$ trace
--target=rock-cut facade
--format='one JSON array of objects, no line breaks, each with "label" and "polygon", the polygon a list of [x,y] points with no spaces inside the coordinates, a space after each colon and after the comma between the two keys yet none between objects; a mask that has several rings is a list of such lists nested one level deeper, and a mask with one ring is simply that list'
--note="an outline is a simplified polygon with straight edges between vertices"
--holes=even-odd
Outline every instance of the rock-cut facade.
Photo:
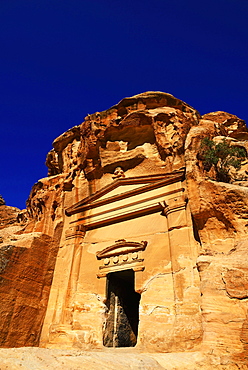
[{"label": "rock-cut facade", "polygon": [[53,143],[53,148],[47,155],[48,176],[35,184],[27,202],[27,210],[20,212],[4,205],[0,205],[0,211],[7,212],[1,227],[1,246],[0,293],[3,304],[0,308],[1,322],[0,344],[4,347],[17,346],[37,346],[49,348],[61,348],[100,349],[106,347],[134,347],[141,350],[155,352],[202,351],[230,354],[239,358],[246,356],[248,341],[247,301],[248,297],[247,223],[248,213],[248,160],[243,158],[239,170],[230,169],[230,183],[218,182],[214,169],[206,171],[199,155],[202,140],[207,137],[217,143],[224,139],[231,145],[248,150],[248,132],[244,121],[229,113],[215,112],[202,116],[192,107],[169,94],[158,92],[146,92],[123,100],[106,111],[88,115],[82,123],[59,136]]}]

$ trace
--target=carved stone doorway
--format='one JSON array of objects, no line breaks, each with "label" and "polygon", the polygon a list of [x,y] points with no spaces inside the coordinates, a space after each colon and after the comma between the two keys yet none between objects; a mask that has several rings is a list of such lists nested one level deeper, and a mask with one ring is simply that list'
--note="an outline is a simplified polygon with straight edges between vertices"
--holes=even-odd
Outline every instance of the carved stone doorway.
[{"label": "carved stone doorway", "polygon": [[107,300],[106,304],[108,309],[106,316],[106,323],[103,334],[103,344],[107,347],[134,347],[137,342],[139,317],[139,308],[140,294],[136,293],[134,289],[134,271],[132,269],[110,273],[107,276]]}]

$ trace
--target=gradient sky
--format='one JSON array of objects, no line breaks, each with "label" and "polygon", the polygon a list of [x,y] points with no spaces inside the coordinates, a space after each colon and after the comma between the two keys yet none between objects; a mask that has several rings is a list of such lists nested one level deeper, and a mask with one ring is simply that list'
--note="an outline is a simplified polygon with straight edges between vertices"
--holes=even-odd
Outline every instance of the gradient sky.
[{"label": "gradient sky", "polygon": [[1,97],[0,101],[1,139],[1,171],[0,192],[8,205],[24,208],[32,185],[48,173],[44,164],[47,152],[52,148],[52,141],[66,130],[81,123],[87,114],[107,109],[125,97],[151,90],[168,92],[190,104],[202,114],[218,110],[222,110],[235,114],[248,122],[248,77],[247,73],[248,45],[248,0],[168,0],[0,0],[0,75]]}]

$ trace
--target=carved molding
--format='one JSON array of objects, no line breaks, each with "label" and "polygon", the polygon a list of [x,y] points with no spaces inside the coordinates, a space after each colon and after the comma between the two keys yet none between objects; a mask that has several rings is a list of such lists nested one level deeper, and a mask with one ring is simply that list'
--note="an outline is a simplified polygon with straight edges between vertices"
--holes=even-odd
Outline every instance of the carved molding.
[{"label": "carved molding", "polygon": [[149,207],[145,207],[134,211],[111,217],[102,219],[102,220],[97,221],[89,223],[88,222],[85,226],[86,230],[91,230],[106,226],[111,224],[118,223],[124,221],[129,220],[143,216],[154,213],[161,212],[163,209],[159,203]]},{"label": "carved molding", "polygon": [[187,205],[188,199],[186,195],[182,195],[170,199],[166,202],[160,203],[163,208],[162,214],[167,217],[171,213],[183,210],[185,210]]},{"label": "carved molding", "polygon": [[139,266],[129,266],[131,267],[126,266],[122,268],[120,267],[114,268],[107,270],[101,271],[101,272],[97,274],[97,278],[101,278],[106,277],[109,273],[113,272],[117,272],[122,270],[131,269],[135,272],[145,271],[145,266],[141,265]]},{"label": "carved molding", "polygon": [[86,230],[85,229],[84,225],[80,224],[82,225],[78,225],[72,226],[65,231],[65,234],[66,240],[76,238],[84,238]]},{"label": "carved molding", "polygon": [[[91,196],[87,197],[70,207],[65,210],[66,215],[69,216],[86,211],[86,210],[95,208],[101,206],[105,204],[109,204],[115,202],[124,198],[128,198],[138,194],[144,193],[153,189],[159,188],[182,180],[184,175],[184,171],[175,171],[175,172],[168,174],[153,175],[147,176],[124,178],[119,178],[115,180],[110,184],[101,189]],[[117,194],[108,198],[101,199],[101,197],[105,195],[115,189],[119,186],[126,185],[131,185],[134,184],[139,184],[144,186],[119,194]]]},{"label": "carved molding", "polygon": [[125,254],[132,253],[145,250],[145,249],[147,245],[147,241],[135,242],[129,242],[124,239],[121,239],[116,241],[114,245],[108,247],[101,251],[98,251],[96,254],[97,259],[99,259],[108,258],[113,256],[117,256],[121,254]]},{"label": "carved molding", "polygon": [[103,250],[96,253],[96,258],[102,261],[103,264],[99,266],[100,273],[96,276],[101,277],[105,277],[108,273],[132,268],[135,271],[140,271],[144,270],[142,254],[145,249],[147,245],[147,241],[137,242],[129,242],[123,239],[117,241],[114,245],[108,247]]}]

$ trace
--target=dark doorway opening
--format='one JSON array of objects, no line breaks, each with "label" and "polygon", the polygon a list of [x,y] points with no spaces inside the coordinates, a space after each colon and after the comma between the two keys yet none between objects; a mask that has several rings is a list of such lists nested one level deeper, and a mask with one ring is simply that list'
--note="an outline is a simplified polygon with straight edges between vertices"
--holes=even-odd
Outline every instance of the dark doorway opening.
[{"label": "dark doorway opening", "polygon": [[139,308],[140,294],[136,293],[134,289],[134,271],[130,269],[122,271],[110,273],[107,277],[107,300],[106,304],[108,309],[106,316],[106,321],[103,336],[103,344],[107,347],[134,347],[137,342],[139,317]]}]

